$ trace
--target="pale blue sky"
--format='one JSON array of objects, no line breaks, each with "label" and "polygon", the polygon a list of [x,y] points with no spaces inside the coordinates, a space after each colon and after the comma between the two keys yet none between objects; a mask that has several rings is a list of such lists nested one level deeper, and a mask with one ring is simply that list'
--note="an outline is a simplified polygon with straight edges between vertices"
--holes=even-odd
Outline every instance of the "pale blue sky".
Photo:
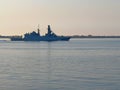
[{"label": "pale blue sky", "polygon": [[60,35],[73,35],[77,34],[81,35],[86,35],[90,34],[95,35],[120,35],[120,0],[0,0],[0,34],[5,35],[13,35],[17,34],[18,35],[35,30],[36,30],[38,24],[40,24],[41,33],[43,34],[47,31],[46,29],[48,24],[50,24],[54,32]]}]

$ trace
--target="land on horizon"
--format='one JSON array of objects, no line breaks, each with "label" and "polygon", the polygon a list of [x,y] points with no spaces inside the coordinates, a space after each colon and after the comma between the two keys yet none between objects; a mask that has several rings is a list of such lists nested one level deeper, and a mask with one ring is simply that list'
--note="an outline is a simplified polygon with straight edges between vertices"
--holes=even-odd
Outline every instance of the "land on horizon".
[{"label": "land on horizon", "polygon": [[[75,38],[120,38],[120,34],[119,36],[112,35],[110,36],[103,36],[91,35],[72,35],[68,37]],[[0,35],[0,38],[7,38],[18,37],[22,37],[22,35],[18,35],[8,36],[4,36]]]}]

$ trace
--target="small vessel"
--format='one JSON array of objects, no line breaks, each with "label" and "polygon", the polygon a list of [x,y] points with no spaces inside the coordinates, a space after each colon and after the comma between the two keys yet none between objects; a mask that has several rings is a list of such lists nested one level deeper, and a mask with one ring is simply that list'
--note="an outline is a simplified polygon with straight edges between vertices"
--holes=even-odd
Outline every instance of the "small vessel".
[{"label": "small vessel", "polygon": [[50,25],[48,25],[48,31],[45,35],[41,36],[40,33],[40,31],[38,27],[38,32],[32,31],[34,32],[24,34],[24,35],[23,39],[20,35],[20,37],[11,37],[11,41],[69,41],[71,37],[65,36],[59,36],[57,35],[53,32],[52,31],[50,27]]}]

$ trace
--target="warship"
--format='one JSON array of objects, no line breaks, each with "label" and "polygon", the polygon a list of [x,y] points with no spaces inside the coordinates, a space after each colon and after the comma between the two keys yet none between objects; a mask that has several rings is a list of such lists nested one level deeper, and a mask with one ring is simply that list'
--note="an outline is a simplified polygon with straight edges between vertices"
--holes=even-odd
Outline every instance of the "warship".
[{"label": "warship", "polygon": [[24,37],[20,36],[16,37],[11,37],[11,41],[69,41],[71,37],[67,36],[59,36],[54,33],[51,29],[50,25],[48,25],[48,31],[45,35],[41,36],[40,33],[40,31],[39,26],[37,32],[33,31],[34,32],[24,34]]}]

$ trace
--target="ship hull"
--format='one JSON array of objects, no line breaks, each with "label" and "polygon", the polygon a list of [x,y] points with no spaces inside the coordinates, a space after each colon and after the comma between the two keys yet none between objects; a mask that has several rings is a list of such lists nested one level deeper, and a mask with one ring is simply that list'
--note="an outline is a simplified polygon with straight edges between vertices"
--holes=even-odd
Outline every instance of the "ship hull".
[{"label": "ship hull", "polygon": [[32,38],[34,37],[24,38],[11,38],[11,41],[69,41],[70,39],[70,37],[66,37],[62,36],[58,37],[48,37],[43,36],[39,37],[36,37]]},{"label": "ship hull", "polygon": [[11,39],[10,37],[11,41],[24,41],[23,38],[12,37]]}]

